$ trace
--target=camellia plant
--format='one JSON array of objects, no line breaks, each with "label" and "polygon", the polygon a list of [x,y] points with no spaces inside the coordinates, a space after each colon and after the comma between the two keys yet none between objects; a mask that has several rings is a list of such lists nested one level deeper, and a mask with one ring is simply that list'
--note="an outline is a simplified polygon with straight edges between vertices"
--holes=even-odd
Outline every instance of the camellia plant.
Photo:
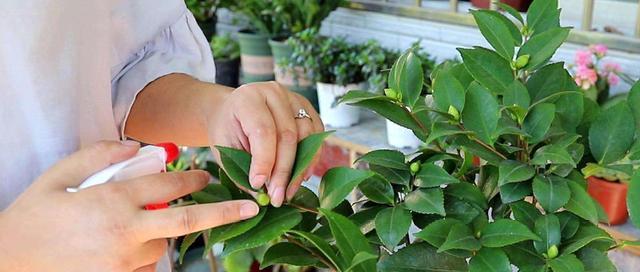
[{"label": "camellia plant", "polygon": [[[609,250],[638,242],[618,242],[597,226],[601,213],[599,207],[585,190],[586,183],[578,167],[586,153],[592,153],[603,163],[614,161],[625,154],[630,146],[611,137],[619,130],[610,126],[598,132],[590,131],[591,123],[599,118],[597,105],[584,96],[562,63],[548,63],[568,35],[569,28],[560,27],[557,0],[535,0],[531,6],[526,20],[509,6],[501,5],[511,18],[496,11],[482,10],[472,12],[481,32],[493,48],[459,48],[462,63],[444,63],[431,72],[432,88],[425,92],[423,87],[425,79],[421,64],[413,49],[400,56],[389,73],[388,81],[391,97],[362,91],[351,91],[342,98],[342,102],[367,108],[398,124],[410,129],[425,143],[426,148],[408,156],[394,150],[377,150],[364,155],[357,161],[369,165],[367,170],[342,167],[331,169],[322,177],[318,196],[304,187],[290,202],[279,208],[264,206],[257,217],[241,222],[205,231],[208,250],[215,243],[224,243],[223,256],[245,249],[268,245],[260,265],[284,264],[321,267],[336,271],[513,271],[514,267],[521,271],[616,271],[605,253]],[[247,178],[251,157],[244,151],[218,147],[225,172],[220,173],[221,184],[212,184],[206,190],[192,195],[196,202],[203,203],[242,198],[259,197],[260,191],[252,191]],[[300,141],[292,179],[302,173],[328,133],[321,133]],[[637,224],[640,220],[638,209],[640,176],[632,177],[629,199],[632,220]],[[618,111],[616,117],[636,120],[630,108],[639,109],[639,104]],[[185,239],[186,246],[201,233],[195,233]],[[344,200],[354,195],[361,199],[353,203]],[[630,141],[638,141],[634,128]],[[480,164],[473,163],[475,157],[482,159]]]}]

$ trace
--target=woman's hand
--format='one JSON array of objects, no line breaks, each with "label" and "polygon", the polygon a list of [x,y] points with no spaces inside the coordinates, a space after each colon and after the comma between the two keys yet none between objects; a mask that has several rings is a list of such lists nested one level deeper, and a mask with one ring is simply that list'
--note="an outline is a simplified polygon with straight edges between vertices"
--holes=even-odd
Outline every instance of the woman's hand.
[{"label": "woman's hand", "polygon": [[[324,127],[317,113],[309,102],[303,96],[287,90],[276,82],[265,82],[248,84],[240,87],[228,94],[221,104],[212,108],[216,112],[209,114],[208,127],[211,145],[228,146],[246,150],[252,154],[252,160],[249,176],[251,185],[256,189],[265,186],[271,198],[272,205],[277,207],[281,205],[285,198],[291,199],[299,188],[302,182],[310,177],[310,172],[299,179],[290,182],[291,174],[296,155],[297,143],[304,138],[311,134],[324,131]],[[310,118],[294,118],[301,108],[309,114]]]},{"label": "woman's hand", "polygon": [[210,177],[205,171],[194,171],[150,175],[126,181],[105,184],[85,189],[77,193],[66,193],[66,187],[75,187],[92,174],[114,163],[125,160],[135,155],[139,148],[136,143],[102,142],[74,154],[59,163],[45,173],[7,209],[0,213],[0,271],[154,271],[155,264],[166,252],[167,243],[165,238],[174,237],[249,218],[257,215],[258,207],[253,201],[234,201],[149,211],[143,209],[145,204],[167,202],[205,187]]}]

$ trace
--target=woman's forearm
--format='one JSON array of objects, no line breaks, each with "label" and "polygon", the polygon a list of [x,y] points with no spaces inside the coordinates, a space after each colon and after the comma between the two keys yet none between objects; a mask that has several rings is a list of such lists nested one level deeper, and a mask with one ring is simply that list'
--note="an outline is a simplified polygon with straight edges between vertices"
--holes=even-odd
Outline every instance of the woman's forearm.
[{"label": "woman's forearm", "polygon": [[209,145],[208,132],[208,120],[214,118],[216,113],[215,107],[220,107],[227,95],[234,89],[219,85],[203,82],[184,74],[171,74],[162,77],[148,84],[138,95],[136,99],[126,122],[125,135],[143,142],[152,143],[171,141],[183,146],[205,146]]}]

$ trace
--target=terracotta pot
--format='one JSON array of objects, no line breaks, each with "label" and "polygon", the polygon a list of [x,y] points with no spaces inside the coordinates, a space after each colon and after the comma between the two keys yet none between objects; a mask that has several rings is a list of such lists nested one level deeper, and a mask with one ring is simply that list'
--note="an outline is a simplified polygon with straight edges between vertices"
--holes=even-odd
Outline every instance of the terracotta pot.
[{"label": "terracotta pot", "polygon": [[[531,4],[532,0],[501,0],[500,2],[507,4],[511,6],[517,10],[522,12],[526,12]],[[471,0],[472,3],[474,7],[488,9],[490,6],[490,0]]]},{"label": "terracotta pot", "polygon": [[608,181],[603,179],[591,176],[587,178],[588,192],[603,208],[609,219],[609,224],[614,225],[622,224],[627,221],[628,215],[626,200],[627,191],[628,187],[627,184]]}]

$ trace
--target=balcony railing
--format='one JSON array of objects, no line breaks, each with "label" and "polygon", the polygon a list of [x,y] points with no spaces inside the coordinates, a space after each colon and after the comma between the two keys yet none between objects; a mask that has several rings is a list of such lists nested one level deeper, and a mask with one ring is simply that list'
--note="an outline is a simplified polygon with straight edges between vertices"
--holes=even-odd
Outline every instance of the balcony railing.
[{"label": "balcony railing", "polygon": [[[461,25],[475,26],[472,16],[465,10],[460,9],[461,4],[459,0],[448,0],[448,4],[442,0],[406,0],[402,1],[378,0],[352,0],[349,5],[351,9],[372,11],[385,13],[421,19]],[[574,28],[571,33],[568,39],[570,42],[584,44],[603,43],[614,49],[636,53],[640,53],[640,0],[637,0],[639,4],[636,12],[635,19],[634,32],[627,35],[615,34],[597,31],[593,31],[594,10],[595,0],[582,0],[582,13],[579,28]],[[433,7],[432,3],[438,3],[438,8]],[[491,3],[491,9],[496,9],[495,5]]]}]

